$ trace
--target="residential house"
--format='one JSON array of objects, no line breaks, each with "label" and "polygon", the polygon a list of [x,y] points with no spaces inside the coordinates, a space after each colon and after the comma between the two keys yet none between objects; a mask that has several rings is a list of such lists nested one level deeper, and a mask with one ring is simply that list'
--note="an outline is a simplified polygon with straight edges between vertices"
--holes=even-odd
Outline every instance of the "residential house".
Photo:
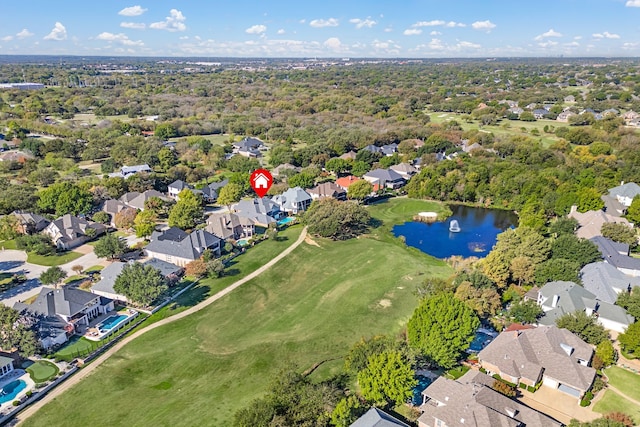
[{"label": "residential house", "polygon": [[575,235],[580,238],[589,239],[597,236],[601,236],[601,226],[608,223],[614,223],[623,224],[632,227],[632,226],[627,219],[617,216],[611,215],[601,210],[595,211],[588,211],[584,213],[577,212],[577,206],[572,206],[567,218],[573,218],[578,221],[579,227]]},{"label": "residential house", "polygon": [[574,103],[576,100],[574,96],[573,95],[569,95],[565,97],[564,98],[564,102],[567,103]]},{"label": "residential house", "polygon": [[128,207],[140,210],[144,210],[146,202],[151,198],[155,197],[160,199],[164,201],[170,201],[163,193],[155,190],[147,190],[141,193],[137,192],[130,192],[126,193],[119,199],[122,203]]},{"label": "residential house", "polygon": [[498,426],[511,427],[561,427],[563,424],[546,415],[505,396],[492,389],[495,379],[483,373],[472,370],[456,380],[451,380],[444,377],[439,377],[422,392],[424,402],[420,407],[422,413],[418,420],[418,427],[494,427]]},{"label": "residential house", "polygon": [[482,150],[483,148],[479,143],[475,142],[470,144],[470,140],[464,140],[463,139],[461,149],[462,147],[462,151],[471,155],[474,150]]},{"label": "residential house", "polygon": [[272,200],[279,205],[281,211],[295,215],[305,211],[311,205],[312,198],[307,192],[300,187],[294,187],[286,190],[283,194],[273,197]]},{"label": "residential house", "polygon": [[51,237],[53,243],[59,248],[64,250],[68,250],[81,245],[97,236],[106,232],[106,227],[102,224],[88,221],[70,214],[66,214],[50,223],[42,232]]},{"label": "residential house", "polygon": [[227,178],[225,180],[218,182],[214,182],[209,184],[202,188],[202,194],[203,200],[207,203],[216,203],[219,195],[219,191],[229,182]]},{"label": "residential house", "polygon": [[614,266],[605,262],[598,262],[585,265],[580,272],[580,277],[585,289],[595,295],[596,299],[612,304],[616,302],[619,294],[623,292],[630,292],[634,286],[640,286],[640,277],[629,276],[623,273]]},{"label": "residential house", "polygon": [[534,109],[532,113],[536,119],[543,119],[545,115],[549,113],[549,111],[545,109]]},{"label": "residential house", "polygon": [[371,144],[362,148],[362,150],[365,150],[375,154],[381,154],[381,148],[375,145]]},{"label": "residential house", "polygon": [[622,243],[615,242],[601,236],[597,236],[588,240],[596,244],[602,255],[604,262],[609,263],[625,274],[636,277],[640,276],[640,259],[628,256],[629,252],[629,245]]},{"label": "residential house", "polygon": [[566,314],[574,313],[581,311],[590,316],[596,316],[597,322],[606,329],[620,333],[624,332],[629,325],[634,322],[634,318],[622,307],[597,299],[596,295],[573,282],[565,281],[554,281],[546,284],[539,290],[537,302],[545,314],[537,321],[542,325],[554,325],[558,319]]},{"label": "residential house", "polygon": [[361,179],[355,176],[351,175],[348,176],[339,178],[335,181],[336,185],[345,190],[348,190],[349,186],[355,182]]},{"label": "residential house", "polygon": [[406,182],[404,178],[399,173],[394,170],[390,169],[376,169],[363,175],[363,178],[374,185],[377,184],[384,188],[388,188],[395,189],[404,186]]},{"label": "residential house", "polygon": [[393,154],[397,153],[398,149],[398,144],[394,143],[390,143],[392,144],[387,144],[380,147],[379,152],[383,155],[388,157],[393,156]]},{"label": "residential house", "polygon": [[339,158],[346,160],[355,160],[357,155],[357,153],[352,150],[339,156]]},{"label": "residential house", "polygon": [[372,408],[350,425],[350,427],[409,427],[407,424],[379,409],[372,406]]},{"label": "residential house", "polygon": [[157,258],[182,267],[191,262],[201,257],[205,250],[209,250],[217,257],[221,256],[222,240],[218,237],[205,230],[195,230],[191,233],[187,233],[179,228],[173,227],[162,231],[154,231],[151,236],[151,242],[145,247],[145,251],[148,256],[152,258]]},{"label": "residential house", "polygon": [[524,112],[524,109],[516,106],[517,107],[512,107],[507,110],[510,112],[510,113],[518,115],[518,116]]},{"label": "residential house", "polygon": [[311,189],[307,190],[307,192],[313,200],[327,198],[333,198],[337,200],[346,200],[347,194],[345,190],[341,187],[332,182],[324,182]]},{"label": "residential house", "polygon": [[627,209],[631,204],[634,197],[640,194],[640,186],[633,182],[627,183],[622,182],[620,186],[609,189],[609,194],[601,197],[605,204],[605,210],[610,214],[619,216],[625,214]]},{"label": "residential house", "polygon": [[262,141],[256,138],[250,137],[246,137],[239,142],[233,144],[233,154],[239,154],[246,157],[251,157],[255,158],[263,156],[262,155],[261,151],[266,150],[266,147]]},{"label": "residential house", "polygon": [[640,119],[640,114],[631,110],[622,114],[621,117],[626,121]]},{"label": "residential house", "polygon": [[252,225],[266,228],[270,225],[275,224],[277,219],[279,219],[282,215],[279,205],[267,197],[262,198],[256,198],[249,200],[242,200],[232,207],[232,208],[241,220],[248,224],[254,224]]},{"label": "residential house", "polygon": [[115,220],[115,215],[129,207],[124,203],[119,200],[115,199],[109,199],[104,201],[102,208],[102,210],[111,216],[111,225],[115,227],[114,218]]},{"label": "residential house", "polygon": [[206,223],[207,223],[206,230],[224,240],[237,240],[244,236],[249,236],[253,235],[253,224],[251,224],[251,233],[245,234],[244,229],[239,216],[233,213],[228,213],[214,213],[208,216]]},{"label": "residential house", "polygon": [[126,166],[122,166],[120,171],[108,174],[111,177],[120,177],[125,179],[138,173],[150,173],[153,171],[148,164],[140,164],[142,165]]},{"label": "residential house", "polygon": [[481,365],[489,375],[498,374],[502,379],[516,384],[523,383],[528,386],[534,386],[541,382],[542,386],[552,388],[573,396],[578,400],[590,389],[594,381],[596,372],[590,365],[594,351],[591,346],[569,331],[552,326],[540,326],[536,328],[510,332],[504,332],[500,334],[478,354],[478,359]]},{"label": "residential house", "polygon": [[285,164],[281,164],[274,168],[271,172],[274,177],[279,177],[288,175],[299,172],[303,169],[294,165],[287,163],[283,163]]},{"label": "residential house", "polygon": [[[91,293],[99,295],[114,300],[121,301],[125,303],[129,302],[126,296],[118,293],[113,289],[117,278],[121,273],[124,267],[128,263],[120,262],[114,262],[100,271],[100,280],[91,287]],[[142,263],[144,265],[149,265],[158,270],[169,283],[177,281],[184,271],[183,268],[171,263],[155,258],[151,258]]]},{"label": "residential house", "polygon": [[178,200],[178,195],[182,190],[187,189],[191,190],[192,188],[190,185],[185,182],[181,180],[177,180],[168,185],[167,190],[168,195],[174,199]]},{"label": "residential house", "polygon": [[90,320],[115,309],[113,300],[82,290],[66,286],[59,289],[54,289],[44,286],[33,302],[29,304],[17,301],[12,307],[23,314],[35,319],[38,338],[45,349],[61,344],[67,341],[69,335],[74,334],[77,325],[89,325]]},{"label": "residential house", "polygon": [[559,122],[567,123],[569,121],[570,117],[577,115],[576,114],[570,111],[564,111],[559,114],[558,115],[556,119]]},{"label": "residential house", "polygon": [[407,163],[399,163],[401,164],[394,165],[389,168],[394,171],[400,175],[406,180],[408,180],[419,171],[413,166]]},{"label": "residential house", "polygon": [[8,151],[0,154],[0,161],[5,162],[15,162],[23,164],[27,161],[36,158],[31,154],[26,152],[18,151]]},{"label": "residential house", "polygon": [[45,229],[49,225],[50,221],[43,217],[39,215],[29,212],[15,211],[11,213],[18,219],[18,224],[19,232],[23,234],[31,234],[38,233]]}]

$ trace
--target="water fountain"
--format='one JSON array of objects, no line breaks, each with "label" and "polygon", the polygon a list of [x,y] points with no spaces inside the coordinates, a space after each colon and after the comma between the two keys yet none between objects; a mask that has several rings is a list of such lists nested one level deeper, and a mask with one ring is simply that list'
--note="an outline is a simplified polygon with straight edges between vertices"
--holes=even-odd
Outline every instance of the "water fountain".
[{"label": "water fountain", "polygon": [[461,230],[458,221],[454,219],[455,220],[451,220],[449,226],[449,231],[452,232],[460,232]]}]

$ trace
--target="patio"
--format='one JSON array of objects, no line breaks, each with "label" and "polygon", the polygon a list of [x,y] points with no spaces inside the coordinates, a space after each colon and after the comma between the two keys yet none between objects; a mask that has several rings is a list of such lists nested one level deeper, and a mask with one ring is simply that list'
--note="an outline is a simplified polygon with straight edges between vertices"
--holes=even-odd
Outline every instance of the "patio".
[{"label": "patio", "polygon": [[[111,311],[98,317],[92,321],[90,325],[85,328],[83,333],[80,334],[86,338],[93,341],[100,341],[130,322],[133,318],[137,317],[139,313],[132,309],[125,309],[117,311]],[[123,318],[112,325],[104,326],[103,322],[114,317],[121,317]]]}]

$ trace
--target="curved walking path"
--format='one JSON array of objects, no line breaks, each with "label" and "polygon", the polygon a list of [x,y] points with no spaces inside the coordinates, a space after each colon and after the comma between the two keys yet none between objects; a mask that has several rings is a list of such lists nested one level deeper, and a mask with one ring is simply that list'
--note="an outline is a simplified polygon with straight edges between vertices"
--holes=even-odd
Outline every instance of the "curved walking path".
[{"label": "curved walking path", "polygon": [[305,227],[296,241],[281,253],[270,261],[245,277],[237,281],[209,298],[186,310],[175,315],[168,317],[139,330],[127,337],[121,340],[92,362],[81,369],[75,374],[54,389],[41,399],[28,407],[14,418],[19,424],[34,414],[42,407],[58,396],[78,383],[93,372],[96,368],[106,361],[111,355],[119,350],[131,341],[147,332],[195,313],[203,309],[236,289],[242,285],[255,278],[295,250],[305,239],[307,235],[307,228]]}]

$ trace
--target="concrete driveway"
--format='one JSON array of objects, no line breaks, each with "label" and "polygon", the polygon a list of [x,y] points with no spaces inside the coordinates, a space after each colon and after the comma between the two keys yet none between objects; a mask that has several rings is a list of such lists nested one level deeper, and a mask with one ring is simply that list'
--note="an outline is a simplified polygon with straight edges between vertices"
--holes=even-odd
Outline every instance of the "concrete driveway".
[{"label": "concrete driveway", "polygon": [[580,407],[578,399],[560,391],[549,387],[542,386],[534,394],[522,389],[518,389],[521,395],[517,400],[526,405],[548,415],[565,424],[569,424],[572,419],[577,419],[583,422],[593,421],[602,415],[598,413],[594,413],[590,407]]}]

